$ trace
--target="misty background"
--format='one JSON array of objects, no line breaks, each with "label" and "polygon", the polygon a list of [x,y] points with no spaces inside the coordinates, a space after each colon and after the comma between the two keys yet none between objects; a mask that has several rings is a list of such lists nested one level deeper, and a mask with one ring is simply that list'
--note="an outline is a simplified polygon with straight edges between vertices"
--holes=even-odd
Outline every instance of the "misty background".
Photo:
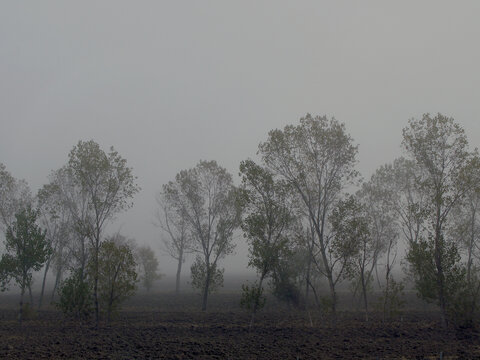
[{"label": "misty background", "polygon": [[[170,1],[34,2],[2,1],[0,5],[0,160],[14,177],[27,180],[34,194],[47,180],[47,176],[67,162],[68,153],[79,140],[96,140],[105,151],[112,145],[133,169],[142,190],[134,199],[134,207],[121,215],[107,228],[107,233],[120,232],[138,243],[151,245],[159,257],[160,271],[170,279],[174,278],[176,262],[161,252],[160,229],[153,226],[156,193],[181,170],[193,167],[201,160],[215,160],[233,174],[238,186],[238,166],[241,160],[255,158],[258,144],[266,139],[269,130],[296,123],[305,113],[333,116],[346,124],[347,131],[359,146],[358,169],[366,179],[381,165],[399,156],[402,131],[410,117],[420,118],[426,112],[452,116],[466,130],[472,149],[480,144],[480,45],[480,3],[476,1],[331,2],[321,1],[245,1],[233,3],[221,1],[183,2]],[[236,255],[223,260],[226,282],[230,274],[247,272],[247,244],[238,231]],[[188,261],[183,275],[189,276]]]}]

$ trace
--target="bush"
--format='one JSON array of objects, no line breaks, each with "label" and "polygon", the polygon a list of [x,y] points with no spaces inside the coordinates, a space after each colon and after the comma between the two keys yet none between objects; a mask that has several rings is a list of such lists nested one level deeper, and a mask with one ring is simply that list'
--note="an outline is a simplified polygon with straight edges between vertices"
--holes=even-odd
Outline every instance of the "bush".
[{"label": "bush", "polygon": [[64,281],[61,285],[58,292],[60,298],[58,303],[56,303],[56,307],[63,312],[64,316],[79,319],[86,319],[90,317],[93,312],[93,298],[91,285],[84,279],[80,272],[77,271],[71,274],[71,276]]},{"label": "bush", "polygon": [[257,282],[256,282],[250,286],[247,284],[242,284],[242,295],[240,303],[241,307],[255,312],[263,308],[266,302],[266,298],[263,294],[263,287],[258,286]]}]

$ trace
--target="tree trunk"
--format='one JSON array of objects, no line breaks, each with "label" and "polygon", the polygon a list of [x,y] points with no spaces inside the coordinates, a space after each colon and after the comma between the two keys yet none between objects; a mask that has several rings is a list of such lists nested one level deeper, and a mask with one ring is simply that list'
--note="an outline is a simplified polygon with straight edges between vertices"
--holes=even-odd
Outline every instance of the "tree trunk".
[{"label": "tree trunk", "polygon": [[[19,322],[22,323],[23,317],[23,302],[25,290],[25,285],[22,285],[21,290],[20,306],[19,313]],[[25,280],[24,281],[25,283]]]},{"label": "tree trunk", "polygon": [[39,300],[38,309],[40,309],[42,305],[44,293],[45,288],[46,280],[47,275],[51,261],[51,257],[47,262],[46,264],[42,282],[42,286]]},{"label": "tree trunk", "polygon": [[[57,269],[56,277],[52,293],[51,300],[52,301],[54,300],[55,294],[61,279],[63,270],[61,266]],[[82,279],[83,281],[83,278]]]},{"label": "tree trunk", "polygon": [[94,293],[95,315],[95,319],[96,327],[98,330],[99,320],[99,312],[98,291],[98,283],[99,261],[99,241],[98,238],[96,241],[96,245],[94,257]]},{"label": "tree trunk", "polygon": [[[254,302],[252,310],[250,323],[249,325],[249,329],[250,331],[252,327],[254,322],[254,318],[257,311],[257,302]],[[262,287],[262,285],[265,275],[262,275],[259,282],[258,287],[258,293],[259,293]]]},{"label": "tree trunk", "polygon": [[30,307],[33,307],[33,295],[31,287],[31,284],[28,284],[29,297],[30,303]]},{"label": "tree trunk", "polygon": [[336,322],[336,304],[337,300],[335,286],[331,272],[329,272],[328,275],[329,286],[330,290],[331,302],[331,309],[334,322],[335,324]]},{"label": "tree trunk", "polygon": [[363,271],[362,270],[361,276],[362,288],[364,304],[365,316],[365,321],[368,322],[368,305],[367,294],[366,281],[365,276]]},{"label": "tree trunk", "polygon": [[177,296],[180,292],[180,282],[181,274],[183,259],[183,251],[181,251],[179,255],[177,267],[176,278],[176,285],[175,292]]},{"label": "tree trunk", "polygon": [[207,307],[208,297],[208,295],[210,283],[211,274],[210,267],[211,266],[207,265],[207,272],[205,281],[205,285],[203,291],[203,292],[202,311],[206,311]]}]

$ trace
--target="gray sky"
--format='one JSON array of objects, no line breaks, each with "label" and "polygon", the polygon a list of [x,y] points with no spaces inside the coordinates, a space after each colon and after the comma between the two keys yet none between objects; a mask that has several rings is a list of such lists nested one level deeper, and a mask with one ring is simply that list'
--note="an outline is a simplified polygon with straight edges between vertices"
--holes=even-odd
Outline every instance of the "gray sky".
[{"label": "gray sky", "polygon": [[[295,123],[306,113],[333,116],[346,124],[347,129],[359,145],[359,169],[366,178],[379,166],[400,155],[401,130],[409,118],[439,112],[454,117],[467,131],[472,148],[480,143],[480,21],[480,1],[475,1],[189,1],[114,1],[1,1],[0,6],[0,160],[15,177],[27,179],[34,192],[45,182],[50,171],[63,165],[71,148],[80,140],[94,139],[106,150],[112,144],[133,168],[143,191],[135,198],[135,207],[120,217],[115,226],[140,243],[156,243],[160,233],[152,224],[156,192],[180,170],[194,166],[201,159],[215,159],[236,176],[240,160],[255,156],[258,143],[265,140],[269,130]],[[247,262],[245,248],[239,247],[237,258],[229,260],[227,271],[240,270]],[[174,262],[162,257],[161,268],[168,273]]]}]

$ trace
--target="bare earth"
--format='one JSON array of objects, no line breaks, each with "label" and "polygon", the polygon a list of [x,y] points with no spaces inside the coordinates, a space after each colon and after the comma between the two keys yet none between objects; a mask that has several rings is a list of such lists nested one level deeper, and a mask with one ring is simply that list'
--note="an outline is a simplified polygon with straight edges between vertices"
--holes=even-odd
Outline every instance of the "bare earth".
[{"label": "bare earth", "polygon": [[[191,309],[179,311],[143,308],[139,311],[134,302],[110,324],[102,323],[98,330],[90,323],[80,324],[63,320],[62,315],[54,310],[38,312],[36,319],[24,321],[22,325],[17,322],[15,309],[0,310],[0,358],[11,359],[212,359],[406,359],[439,358],[441,353],[444,359],[480,359],[480,333],[472,329],[453,329],[446,331],[440,329],[436,315],[431,312],[411,312],[404,315],[402,319],[384,325],[377,318],[365,324],[361,313],[342,312],[335,328],[328,320],[320,318],[318,314],[313,314],[314,326],[310,326],[305,312],[293,312],[268,310],[258,315],[254,328],[250,332],[248,327],[249,315],[239,309],[228,311],[228,302],[232,302],[230,308],[235,309],[234,298],[226,296],[223,300],[227,311],[211,311],[204,313]],[[172,304],[181,304],[170,298]],[[164,303],[163,307],[175,308]]]}]

